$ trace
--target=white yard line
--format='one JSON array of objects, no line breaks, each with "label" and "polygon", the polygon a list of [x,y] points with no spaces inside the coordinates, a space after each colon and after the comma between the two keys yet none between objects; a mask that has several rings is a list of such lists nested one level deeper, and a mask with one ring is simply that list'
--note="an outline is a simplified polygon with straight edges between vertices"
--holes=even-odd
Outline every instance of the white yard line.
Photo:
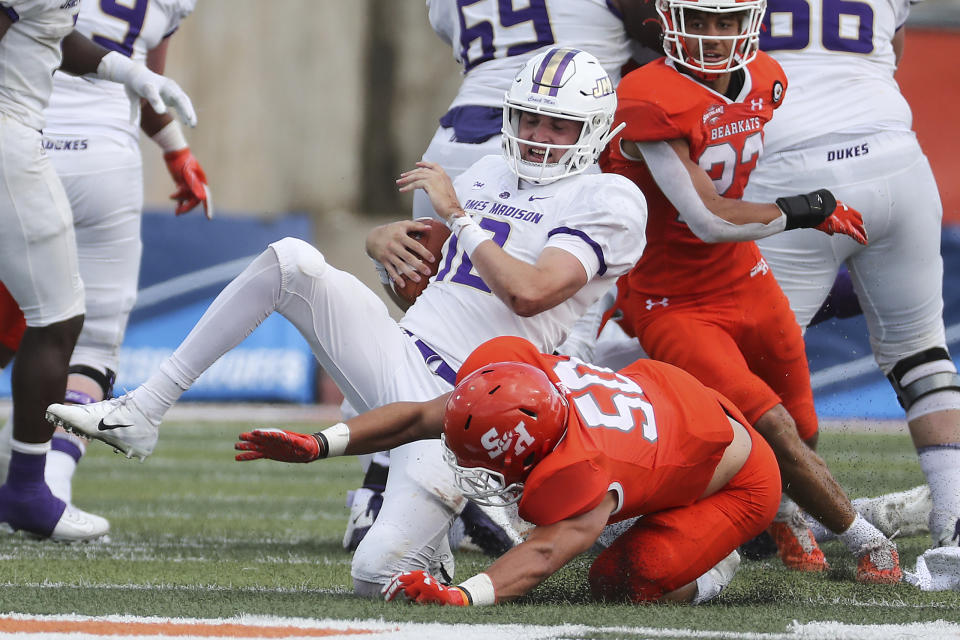
[{"label": "white yard line", "polygon": [[376,620],[320,620],[258,616],[244,616],[222,619],[188,619],[124,616],[87,617],[74,615],[36,616],[17,614],[0,614],[0,639],[42,638],[48,640],[102,639],[122,631],[124,636],[139,638],[163,638],[226,637],[242,628],[244,638],[274,637],[281,628],[286,638],[316,637],[320,631],[326,638],[341,639],[367,637],[395,640],[423,640],[456,638],[466,640],[511,637],[538,640],[569,638],[588,638],[597,634],[611,635],[621,638],[702,638],[721,640],[876,640],[912,638],[937,638],[960,637],[960,625],[942,621],[901,625],[850,625],[834,622],[792,623],[782,632],[765,633],[757,632],[713,631],[693,629],[619,626],[601,627],[574,625],[541,626],[512,624],[469,625],[465,624],[399,623]]}]

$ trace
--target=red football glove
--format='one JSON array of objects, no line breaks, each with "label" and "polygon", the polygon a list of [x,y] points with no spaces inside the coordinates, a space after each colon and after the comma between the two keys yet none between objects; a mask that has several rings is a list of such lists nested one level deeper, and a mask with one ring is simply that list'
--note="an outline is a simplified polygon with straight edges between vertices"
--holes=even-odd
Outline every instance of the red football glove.
[{"label": "red football glove", "polygon": [[240,442],[235,443],[235,450],[246,452],[235,455],[236,461],[245,461],[265,458],[284,462],[301,463],[311,462],[321,457],[321,446],[320,441],[316,436],[273,428],[263,428],[239,434]]},{"label": "red football glove", "polygon": [[861,213],[855,209],[838,200],[836,208],[824,221],[815,228],[829,235],[840,233],[847,235],[863,245],[868,245],[867,236]]},{"label": "red football glove", "polygon": [[443,585],[434,577],[421,570],[395,574],[382,591],[386,600],[391,601],[401,596],[410,601],[422,604],[434,604],[452,606],[467,606],[471,603],[464,590],[454,586]]},{"label": "red football glove", "polygon": [[202,202],[205,216],[210,220],[213,216],[213,206],[211,194],[204,171],[188,147],[179,150],[165,153],[164,157],[169,172],[179,189],[169,197],[177,202],[176,215],[187,213]]}]

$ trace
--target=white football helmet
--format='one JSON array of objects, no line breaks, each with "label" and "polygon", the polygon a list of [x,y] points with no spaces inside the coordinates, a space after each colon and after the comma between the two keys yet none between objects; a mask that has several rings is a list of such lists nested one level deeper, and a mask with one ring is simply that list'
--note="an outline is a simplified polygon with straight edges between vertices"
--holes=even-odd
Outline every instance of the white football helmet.
[{"label": "white football helmet", "polygon": [[[668,59],[703,76],[714,76],[743,68],[756,57],[759,47],[759,37],[762,19],[766,9],[766,0],[657,0],[656,9],[662,21],[664,30],[663,43],[664,52]],[[703,36],[689,33],[686,27],[686,11],[695,11],[719,14],[740,13],[740,33],[734,36]],[[702,46],[688,47],[687,42],[706,40],[728,40],[733,42],[730,53],[724,61],[708,62],[704,59]]]},{"label": "white football helmet", "polygon": [[[537,184],[546,184],[570,175],[581,173],[594,163],[608,142],[624,125],[611,131],[617,104],[613,83],[593,54],[570,48],[552,48],[528,61],[520,71],[504,98],[502,151],[511,169],[518,177]],[[527,112],[582,122],[579,138],[573,145],[559,145],[538,143],[518,138],[521,112]],[[533,162],[522,159],[519,143],[544,149],[544,159],[540,162]],[[550,150],[565,149],[559,162],[549,163]]]}]

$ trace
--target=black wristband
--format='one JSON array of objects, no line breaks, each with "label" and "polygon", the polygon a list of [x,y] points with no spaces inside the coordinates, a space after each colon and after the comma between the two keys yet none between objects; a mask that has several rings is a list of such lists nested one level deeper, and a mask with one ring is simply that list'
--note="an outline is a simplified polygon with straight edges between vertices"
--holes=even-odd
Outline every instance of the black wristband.
[{"label": "black wristband", "polygon": [[317,441],[319,448],[319,453],[318,458],[326,458],[328,454],[329,450],[329,446],[328,441],[325,435],[321,432],[317,432],[310,435]]},{"label": "black wristband", "polygon": [[785,230],[815,227],[823,222],[835,209],[837,205],[836,200],[832,193],[826,189],[820,189],[811,193],[779,198],[775,202],[787,218]]}]

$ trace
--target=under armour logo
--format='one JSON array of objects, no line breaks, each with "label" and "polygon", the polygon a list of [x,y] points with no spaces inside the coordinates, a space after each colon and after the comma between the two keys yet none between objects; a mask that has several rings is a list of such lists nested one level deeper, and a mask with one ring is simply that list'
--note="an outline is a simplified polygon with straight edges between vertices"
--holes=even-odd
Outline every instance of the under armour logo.
[{"label": "under armour logo", "polygon": [[667,307],[668,305],[669,298],[664,297],[658,301],[648,298],[646,301],[646,309],[651,311],[654,306],[658,306]]},{"label": "under armour logo", "polygon": [[472,186],[472,190],[477,190],[483,188],[484,186],[484,182],[479,181],[475,181]]},{"label": "under armour logo", "polygon": [[764,102],[762,98],[751,99],[750,106],[751,104],[751,110],[755,111],[763,109],[763,104]]},{"label": "under armour logo", "polygon": [[769,267],[762,257],[759,262],[751,269],[750,274],[750,278],[754,277],[758,275],[766,275],[769,271]]}]

